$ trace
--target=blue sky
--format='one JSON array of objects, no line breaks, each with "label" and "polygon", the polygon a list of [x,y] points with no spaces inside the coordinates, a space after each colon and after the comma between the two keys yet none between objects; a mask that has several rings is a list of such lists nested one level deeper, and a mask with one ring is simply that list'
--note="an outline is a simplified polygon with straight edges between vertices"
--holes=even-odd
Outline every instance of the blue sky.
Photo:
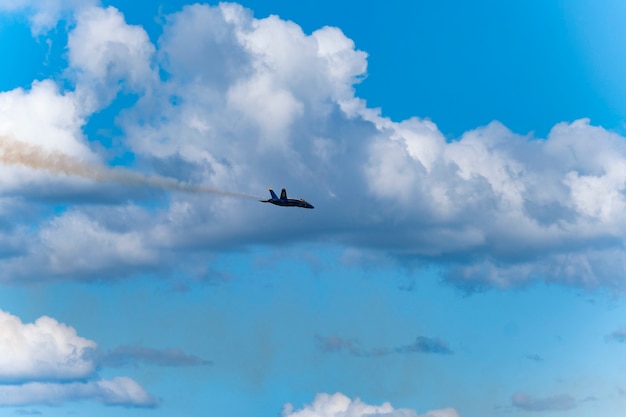
[{"label": "blue sky", "polygon": [[[619,416],[626,405],[625,211],[626,161],[623,17],[626,10],[618,1],[497,2],[308,2],[255,1],[215,4],[163,1],[144,6],[112,1],[0,1],[0,73],[0,374],[0,415],[199,416],[365,417],[425,417],[559,415],[576,417],[592,415]],[[253,197],[265,198],[269,186],[313,202],[315,210],[284,208],[256,202]]]}]

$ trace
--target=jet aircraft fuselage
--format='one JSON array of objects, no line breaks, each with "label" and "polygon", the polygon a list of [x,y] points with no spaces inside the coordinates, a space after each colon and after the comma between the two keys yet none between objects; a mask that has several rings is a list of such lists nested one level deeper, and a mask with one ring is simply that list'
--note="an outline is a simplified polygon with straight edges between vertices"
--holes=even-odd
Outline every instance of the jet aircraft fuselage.
[{"label": "jet aircraft fuselage", "polygon": [[270,187],[269,191],[272,198],[265,200],[260,200],[261,202],[275,204],[273,205],[292,207],[298,207],[312,209],[315,207],[309,203],[305,200],[300,198],[287,198],[286,188],[282,188],[281,194],[279,198]]}]

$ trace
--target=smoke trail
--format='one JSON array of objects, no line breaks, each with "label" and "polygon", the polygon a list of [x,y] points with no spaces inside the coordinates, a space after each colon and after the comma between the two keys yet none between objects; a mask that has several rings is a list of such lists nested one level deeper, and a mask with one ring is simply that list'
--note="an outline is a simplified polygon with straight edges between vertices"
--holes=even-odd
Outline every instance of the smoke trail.
[{"label": "smoke trail", "polygon": [[95,166],[58,151],[47,151],[36,145],[29,144],[0,135],[0,162],[9,165],[19,165],[35,169],[44,170],[57,174],[63,174],[85,178],[100,182],[112,182],[130,185],[146,185],[168,190],[196,193],[203,193],[258,200],[260,197],[245,194],[220,190],[204,186],[182,182],[172,178],[153,175],[147,175],[122,168],[113,168],[101,165]]}]

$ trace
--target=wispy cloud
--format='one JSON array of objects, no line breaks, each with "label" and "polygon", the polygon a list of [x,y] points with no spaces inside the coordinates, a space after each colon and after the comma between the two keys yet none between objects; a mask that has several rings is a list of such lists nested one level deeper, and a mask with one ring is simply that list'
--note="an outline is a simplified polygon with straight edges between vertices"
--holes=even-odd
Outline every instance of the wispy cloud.
[{"label": "wispy cloud", "polygon": [[511,397],[511,404],[515,407],[525,411],[563,411],[572,409],[576,407],[576,400],[568,394],[559,395],[540,398],[534,398],[527,394],[522,392],[518,392]]},{"label": "wispy cloud", "polygon": [[622,327],[614,331],[606,336],[607,341],[621,343],[626,343],[626,327]]},{"label": "wispy cloud", "polygon": [[454,352],[449,348],[448,343],[439,338],[433,338],[421,336],[418,336],[413,343],[395,348],[395,351],[399,353],[423,353],[446,354],[451,354]]},{"label": "wispy cloud", "polygon": [[113,349],[94,353],[95,357],[95,362],[102,367],[112,367],[135,366],[142,364],[179,367],[211,365],[211,361],[203,359],[197,356],[187,354],[181,350],[176,348],[162,349],[157,349],[134,345],[127,345],[117,347]]},{"label": "wispy cloud", "polygon": [[544,358],[541,356],[537,354],[529,354],[525,355],[525,358],[532,361],[537,362],[539,363],[544,362]]},{"label": "wispy cloud", "polygon": [[317,335],[316,338],[318,347],[321,351],[329,353],[340,352],[344,352],[353,356],[366,357],[377,357],[392,354],[406,354],[415,353],[438,354],[452,354],[453,352],[450,348],[447,342],[439,338],[435,338],[418,336],[414,342],[410,344],[394,347],[378,347],[367,349],[361,348],[360,343],[357,339],[345,339],[339,336],[335,335],[325,337]]},{"label": "wispy cloud", "polygon": [[363,353],[360,347],[357,339],[345,339],[340,337],[336,335],[327,336],[327,337],[316,335],[316,339],[318,344],[318,348],[324,352],[330,352],[328,353],[346,351],[356,356],[361,356]]},{"label": "wispy cloud", "polygon": [[17,409],[16,411],[15,409],[15,414],[23,416],[25,416],[39,415],[43,414],[41,411],[33,409]]}]

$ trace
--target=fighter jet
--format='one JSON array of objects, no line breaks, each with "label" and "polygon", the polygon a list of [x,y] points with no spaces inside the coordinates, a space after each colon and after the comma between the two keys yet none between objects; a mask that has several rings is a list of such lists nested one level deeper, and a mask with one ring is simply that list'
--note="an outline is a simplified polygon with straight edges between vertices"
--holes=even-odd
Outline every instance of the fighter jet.
[{"label": "fighter jet", "polygon": [[298,207],[312,209],[315,207],[303,199],[299,198],[287,198],[286,188],[282,188],[281,194],[279,199],[272,189],[270,187],[269,191],[272,198],[265,200],[259,200],[260,202],[269,203],[280,206]]}]

